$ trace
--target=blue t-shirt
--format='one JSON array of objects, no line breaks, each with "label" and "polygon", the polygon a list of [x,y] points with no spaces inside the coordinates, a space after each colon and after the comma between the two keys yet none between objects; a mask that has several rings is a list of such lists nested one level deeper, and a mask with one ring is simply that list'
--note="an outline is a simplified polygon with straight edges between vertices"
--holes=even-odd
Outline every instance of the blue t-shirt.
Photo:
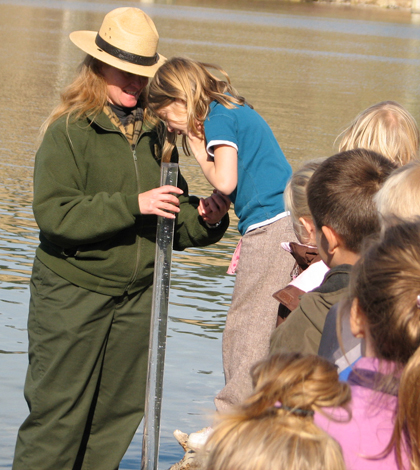
[{"label": "blue t-shirt", "polygon": [[238,230],[243,236],[249,226],[263,222],[274,217],[284,211],[283,193],[287,182],[292,174],[292,170],[273,134],[269,126],[259,114],[247,105],[238,106],[230,110],[214,100],[210,105],[210,111],[204,123],[205,134],[207,142],[216,141],[226,141],[231,142],[237,146],[238,154],[238,182],[237,187],[229,197],[234,205],[235,212],[239,219]]}]

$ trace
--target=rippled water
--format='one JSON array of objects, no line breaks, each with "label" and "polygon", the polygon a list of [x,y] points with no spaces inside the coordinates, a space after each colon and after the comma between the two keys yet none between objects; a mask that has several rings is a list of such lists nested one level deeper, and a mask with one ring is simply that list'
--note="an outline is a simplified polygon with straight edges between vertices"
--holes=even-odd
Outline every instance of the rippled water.
[{"label": "rippled water", "polygon": [[[75,68],[84,55],[68,41],[68,33],[78,29],[97,30],[105,13],[118,6],[140,6],[154,19],[160,34],[160,51],[164,56],[185,55],[204,61],[217,63],[227,70],[235,86],[268,121],[289,160],[295,168],[305,159],[334,154],[334,141],[338,134],[359,111],[376,102],[391,99],[400,102],[419,120],[420,116],[420,28],[418,19],[406,12],[321,4],[284,4],[278,1],[198,0],[144,2],[52,0],[0,0],[0,123],[0,468],[10,468],[16,433],[27,412],[22,392],[27,362],[27,334],[28,284],[38,233],[31,211],[32,189],[32,170],[39,126],[57,101],[59,90],[72,79]],[[175,428],[190,432],[207,425],[214,395],[223,385],[221,357],[221,337],[234,281],[225,271],[238,239],[233,216],[232,225],[223,240],[214,246],[174,254],[173,261],[162,419],[160,468],[167,468],[182,456],[182,450],[171,435]],[[205,197],[211,191],[194,160],[183,157],[181,168],[194,194]],[[140,468],[141,434],[139,430],[121,465],[122,469]]]}]

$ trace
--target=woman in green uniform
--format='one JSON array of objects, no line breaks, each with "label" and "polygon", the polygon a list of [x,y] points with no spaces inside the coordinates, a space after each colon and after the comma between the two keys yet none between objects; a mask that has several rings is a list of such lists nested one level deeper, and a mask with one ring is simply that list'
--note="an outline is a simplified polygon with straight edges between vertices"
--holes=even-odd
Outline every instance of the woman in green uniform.
[{"label": "woman in green uniform", "polygon": [[[186,181],[179,175],[178,186],[160,186],[160,167],[164,127],[158,122],[148,119],[143,97],[148,81],[165,59],[157,53],[158,35],[152,20],[141,10],[134,8],[118,8],[105,16],[99,32],[77,31],[70,35],[71,40],[87,54],[73,83],[62,93],[61,102],[45,122],[43,140],[35,159],[33,210],[41,233],[33,268],[28,326],[29,336],[29,364],[24,393],[31,412],[19,430],[13,470],[68,470],[82,469],[113,470],[117,468],[143,416],[155,249],[157,216],[175,218],[174,249],[181,250],[190,246],[202,246],[217,242],[221,238],[229,223],[227,212],[230,203],[217,193],[203,201],[189,195]],[[178,161],[177,151],[172,154],[172,161]]]}]

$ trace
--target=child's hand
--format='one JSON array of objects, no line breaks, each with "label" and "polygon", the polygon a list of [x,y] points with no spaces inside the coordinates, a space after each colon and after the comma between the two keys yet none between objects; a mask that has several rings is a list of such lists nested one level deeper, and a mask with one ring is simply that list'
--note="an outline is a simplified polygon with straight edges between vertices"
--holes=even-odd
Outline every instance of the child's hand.
[{"label": "child's hand", "polygon": [[213,225],[219,222],[228,211],[230,207],[231,202],[227,196],[216,190],[214,190],[212,195],[205,199],[201,199],[198,207],[198,211],[203,220],[209,224]]},{"label": "child's hand", "polygon": [[180,195],[184,192],[180,188],[170,185],[166,185],[138,194],[138,202],[141,214],[148,215],[152,214],[172,219],[176,217],[174,213],[180,212],[179,203],[179,199],[174,194]]}]

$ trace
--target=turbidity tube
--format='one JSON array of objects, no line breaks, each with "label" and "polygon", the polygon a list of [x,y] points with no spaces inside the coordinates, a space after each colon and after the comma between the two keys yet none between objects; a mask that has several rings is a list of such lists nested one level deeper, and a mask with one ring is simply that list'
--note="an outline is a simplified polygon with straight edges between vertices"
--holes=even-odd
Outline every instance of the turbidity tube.
[{"label": "turbidity tube", "polygon": [[[149,346],[148,372],[147,376],[144,423],[143,445],[141,470],[157,470],[158,461],[162,397],[167,328],[168,307],[170,283],[171,263],[175,220],[159,216],[157,226],[155,263]],[[161,163],[161,186],[168,185],[177,186],[178,170],[178,163]]]}]

